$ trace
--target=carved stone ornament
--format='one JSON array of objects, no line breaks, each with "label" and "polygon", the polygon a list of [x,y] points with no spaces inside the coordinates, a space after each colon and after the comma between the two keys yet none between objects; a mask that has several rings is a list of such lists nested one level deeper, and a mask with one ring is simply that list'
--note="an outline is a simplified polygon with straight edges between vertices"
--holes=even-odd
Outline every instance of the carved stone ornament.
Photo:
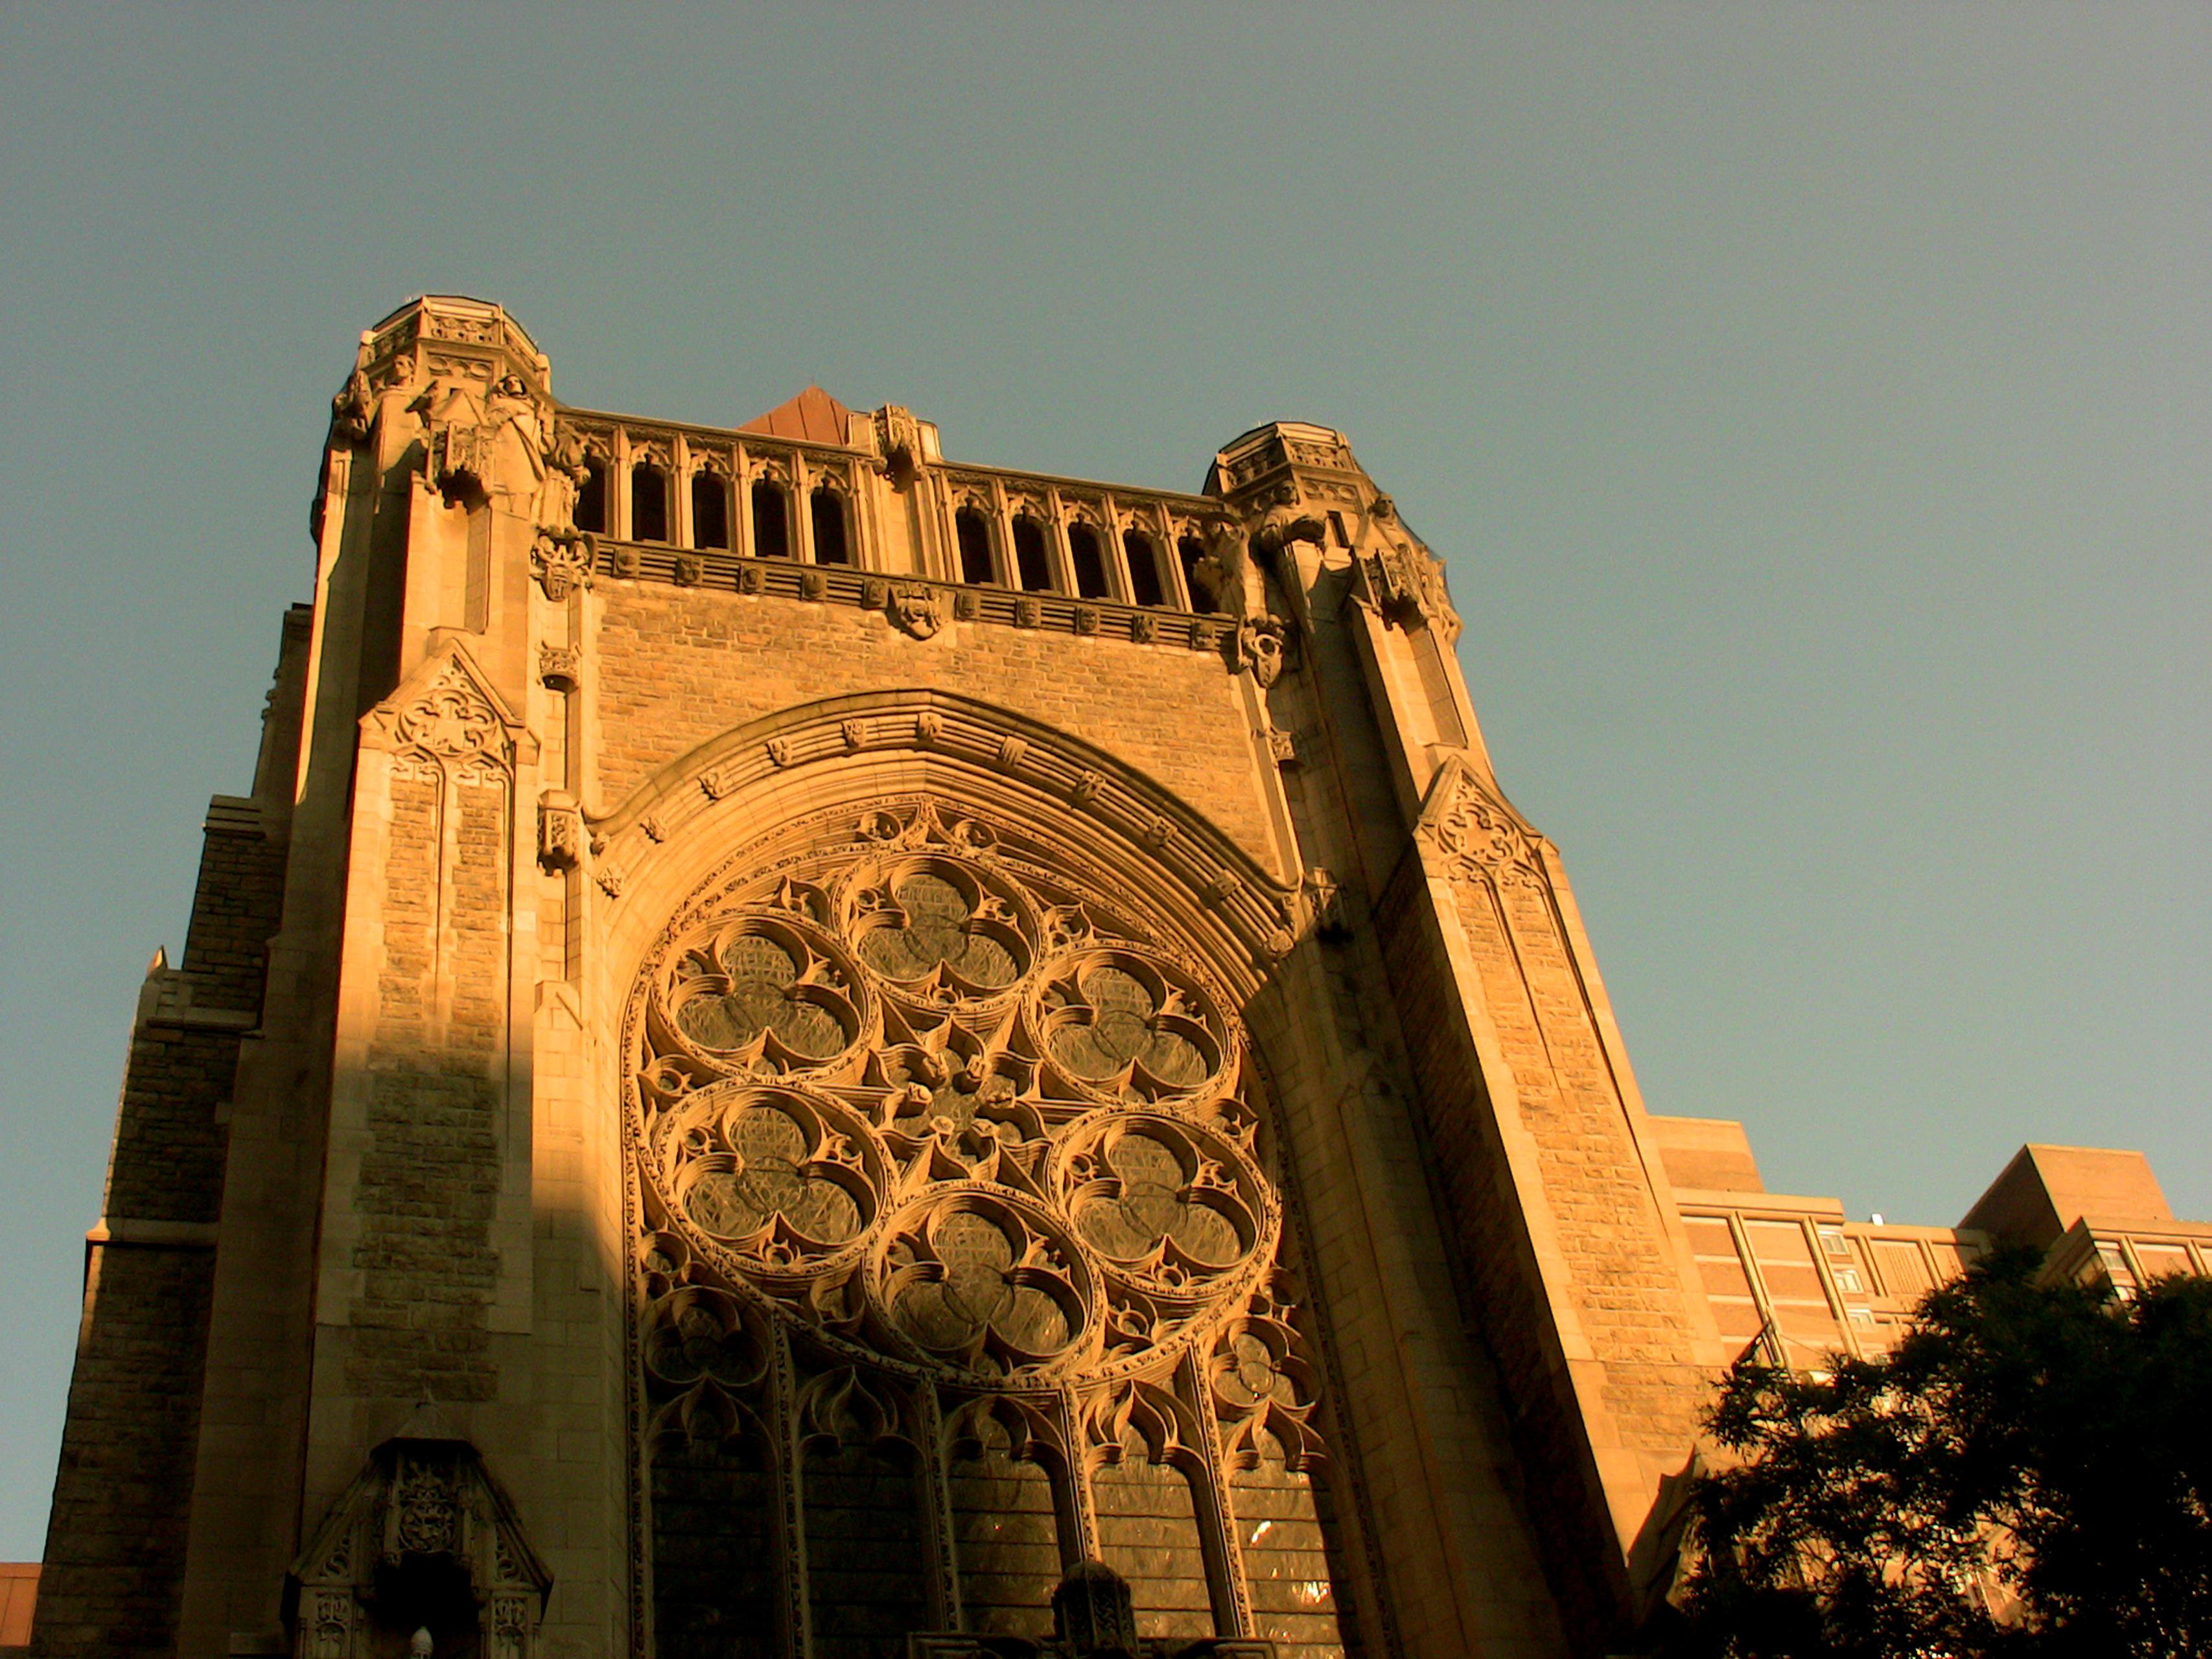
[{"label": "carved stone ornament", "polygon": [[1434,780],[1415,831],[1443,854],[1450,873],[1459,880],[1541,888],[1547,884],[1543,864],[1534,836],[1514,812],[1485,789],[1464,762],[1453,757]]},{"label": "carved stone ornament", "polygon": [[890,588],[886,611],[892,623],[915,639],[927,640],[939,633],[945,622],[942,596],[933,588],[921,584],[900,584]]},{"label": "carved stone ornament", "polygon": [[563,693],[572,693],[579,688],[580,653],[575,647],[541,642],[538,652],[538,672],[540,682],[550,690]]},{"label": "carved stone ornament", "polygon": [[[366,1468],[325,1518],[288,1573],[287,1597],[298,1659],[359,1659],[422,1647],[418,1632],[429,1632],[431,1651],[476,1650],[491,1659],[531,1659],[552,1579],[525,1536],[513,1502],[486,1470],[472,1444],[420,1421],[372,1453]],[[453,1594],[455,1577],[467,1587],[466,1596]]]},{"label": "carved stone ornament", "polygon": [[1261,688],[1272,687],[1281,674],[1285,663],[1286,631],[1283,623],[1272,616],[1248,615],[1238,623],[1238,667],[1249,670]]},{"label": "carved stone ornament", "polygon": [[438,422],[430,431],[428,447],[428,476],[439,489],[448,494],[483,497],[489,494],[495,479],[494,453],[496,428],[489,424],[456,421]]},{"label": "carved stone ornament", "polygon": [[1316,935],[1326,943],[1341,943],[1352,935],[1341,884],[1326,867],[1316,866],[1307,871],[1303,884]]},{"label": "carved stone ornament", "polygon": [[597,540],[588,532],[539,526],[532,549],[532,569],[547,599],[556,603],[564,601],[574,588],[591,586],[597,560]]},{"label": "carved stone ornament", "polygon": [[1405,628],[1424,623],[1437,628],[1448,644],[1455,641],[1462,625],[1449,601],[1441,563],[1424,548],[1414,543],[1390,543],[1367,561],[1369,580],[1376,602],[1387,617]]},{"label": "carved stone ornament", "polygon": [[1208,522],[1201,530],[1205,550],[1195,568],[1195,574],[1213,596],[1214,609],[1230,617],[1242,618],[1253,606],[1255,583],[1250,580],[1249,558],[1243,529],[1232,520]]},{"label": "carved stone ornament", "polygon": [[393,721],[393,734],[398,744],[449,763],[479,755],[503,757],[506,746],[504,727],[496,710],[458,665],[449,662],[422,694],[397,713]]},{"label": "carved stone ornament", "polygon": [[1320,544],[1325,540],[1323,521],[1313,514],[1298,512],[1292,508],[1279,507],[1269,508],[1250,538],[1251,551],[1274,567],[1288,545],[1297,541]]},{"label": "carved stone ornament", "polygon": [[583,830],[581,815],[574,799],[564,792],[552,791],[544,795],[539,805],[538,856],[541,866],[550,871],[563,871],[575,868],[583,857]]},{"label": "carved stone ornament", "polygon": [[356,447],[366,441],[369,434],[374,410],[374,394],[363,369],[357,366],[339,393],[332,400],[331,442],[344,447]]},{"label": "carved stone ornament", "polygon": [[876,413],[875,421],[877,444],[884,462],[884,469],[896,487],[903,489],[924,464],[924,443],[920,422],[907,408],[888,404]]}]

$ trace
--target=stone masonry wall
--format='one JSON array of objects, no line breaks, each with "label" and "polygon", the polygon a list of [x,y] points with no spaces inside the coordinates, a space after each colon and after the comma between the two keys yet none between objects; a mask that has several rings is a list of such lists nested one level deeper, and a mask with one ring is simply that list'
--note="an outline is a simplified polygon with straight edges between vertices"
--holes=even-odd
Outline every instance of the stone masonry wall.
[{"label": "stone masonry wall", "polygon": [[895,629],[881,613],[773,596],[754,596],[600,578],[605,608],[598,635],[599,754],[598,810],[613,811],[657,769],[742,722],[813,700],[858,691],[922,687],[983,697],[1111,750],[1188,802],[1265,865],[1273,864],[1240,691],[1218,653],[981,623],[951,623],[934,638],[921,641]]},{"label": "stone masonry wall", "polygon": [[1580,1648],[1590,1647],[1617,1593],[1598,1566],[1613,1544],[1597,1522],[1602,1514],[1567,1377],[1541,1334],[1551,1327],[1525,1224],[1504,1169],[1504,1152],[1492,1120],[1492,1107],[1464,1013],[1455,1004],[1440,940],[1426,933],[1421,861],[1409,856],[1376,906],[1375,916],[1419,1091],[1443,1208],[1458,1236],[1453,1255],[1472,1328],[1489,1350],[1510,1404],[1512,1433],[1554,1597]]},{"label": "stone masonry wall", "polygon": [[108,1245],[94,1249],[57,1480],[32,1650],[35,1655],[108,1659],[164,1659],[173,1654],[194,1462],[213,1253],[206,1249]]},{"label": "stone masonry wall", "polygon": [[267,941],[280,921],[285,855],[252,803],[218,799],[210,812],[181,970],[153,974],[127,1060],[102,1215],[109,1240],[89,1247],[83,1316],[50,1521],[33,1650],[46,1656],[151,1656],[173,1653],[191,1492],[227,1135],[222,1115],[235,1080],[241,1032],[260,1016]]},{"label": "stone masonry wall", "polygon": [[376,1037],[370,1048],[366,1146],[355,1191],[359,1236],[351,1263],[364,1273],[348,1323],[362,1334],[348,1353],[346,1382],[362,1395],[396,1401],[488,1401],[498,1392],[486,1312],[495,1293],[500,1263],[491,1235],[500,1184],[499,1116],[507,988],[508,786],[504,774],[477,762],[450,768],[411,757],[393,775]]}]

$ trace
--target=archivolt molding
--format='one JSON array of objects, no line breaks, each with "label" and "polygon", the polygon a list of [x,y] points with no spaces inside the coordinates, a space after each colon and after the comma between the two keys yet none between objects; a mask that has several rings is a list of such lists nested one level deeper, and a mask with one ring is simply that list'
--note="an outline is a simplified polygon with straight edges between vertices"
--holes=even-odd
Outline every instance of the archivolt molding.
[{"label": "archivolt molding", "polygon": [[[989,808],[1042,848],[1109,869],[1147,895],[1154,911],[1224,963],[1241,999],[1314,923],[1316,910],[1302,881],[1272,874],[1171,792],[1108,753],[1053,727],[942,691],[919,690],[833,698],[737,727],[664,768],[615,811],[590,820],[594,872],[609,898],[636,894],[647,867],[673,869],[672,859],[714,825],[759,823],[769,797],[865,799],[893,779],[929,782],[945,796]],[[673,902],[663,882],[653,883],[659,902]]]}]

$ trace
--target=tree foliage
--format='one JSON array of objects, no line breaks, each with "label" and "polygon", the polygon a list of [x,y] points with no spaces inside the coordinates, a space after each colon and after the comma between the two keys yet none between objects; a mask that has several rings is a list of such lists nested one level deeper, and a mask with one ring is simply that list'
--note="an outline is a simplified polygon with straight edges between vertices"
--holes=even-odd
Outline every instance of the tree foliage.
[{"label": "tree foliage", "polygon": [[2124,1304],[2106,1290],[2038,1283],[2035,1252],[2000,1249],[1923,1300],[1907,1334],[1885,1358],[1834,1358],[1830,1373],[1803,1376],[1741,1361],[1730,1372],[1709,1425],[1733,1462],[1698,1481],[1690,1501],[1692,1565],[1680,1601],[1684,1621],[1666,1651],[1692,1659],[1797,1659],[1797,1656],[2126,1659],[2212,1654],[2212,1280],[2165,1278]]}]

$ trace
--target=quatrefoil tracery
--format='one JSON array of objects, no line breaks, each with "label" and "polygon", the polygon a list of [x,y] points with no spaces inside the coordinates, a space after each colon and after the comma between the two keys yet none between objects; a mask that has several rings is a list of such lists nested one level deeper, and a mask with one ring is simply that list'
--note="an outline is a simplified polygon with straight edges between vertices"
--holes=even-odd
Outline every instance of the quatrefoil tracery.
[{"label": "quatrefoil tracery", "polygon": [[786,861],[780,872],[716,889],[722,912],[675,935],[647,981],[634,1071],[655,1233],[641,1247],[640,1272],[652,1297],[710,1281],[798,1318],[821,1338],[949,1373],[974,1387],[1155,1368],[1236,1314],[1273,1254],[1280,1206],[1256,1161],[1262,1153],[1237,1031],[1207,988],[1091,903],[1014,865],[974,825],[963,838],[902,831],[886,812],[858,849]]}]

